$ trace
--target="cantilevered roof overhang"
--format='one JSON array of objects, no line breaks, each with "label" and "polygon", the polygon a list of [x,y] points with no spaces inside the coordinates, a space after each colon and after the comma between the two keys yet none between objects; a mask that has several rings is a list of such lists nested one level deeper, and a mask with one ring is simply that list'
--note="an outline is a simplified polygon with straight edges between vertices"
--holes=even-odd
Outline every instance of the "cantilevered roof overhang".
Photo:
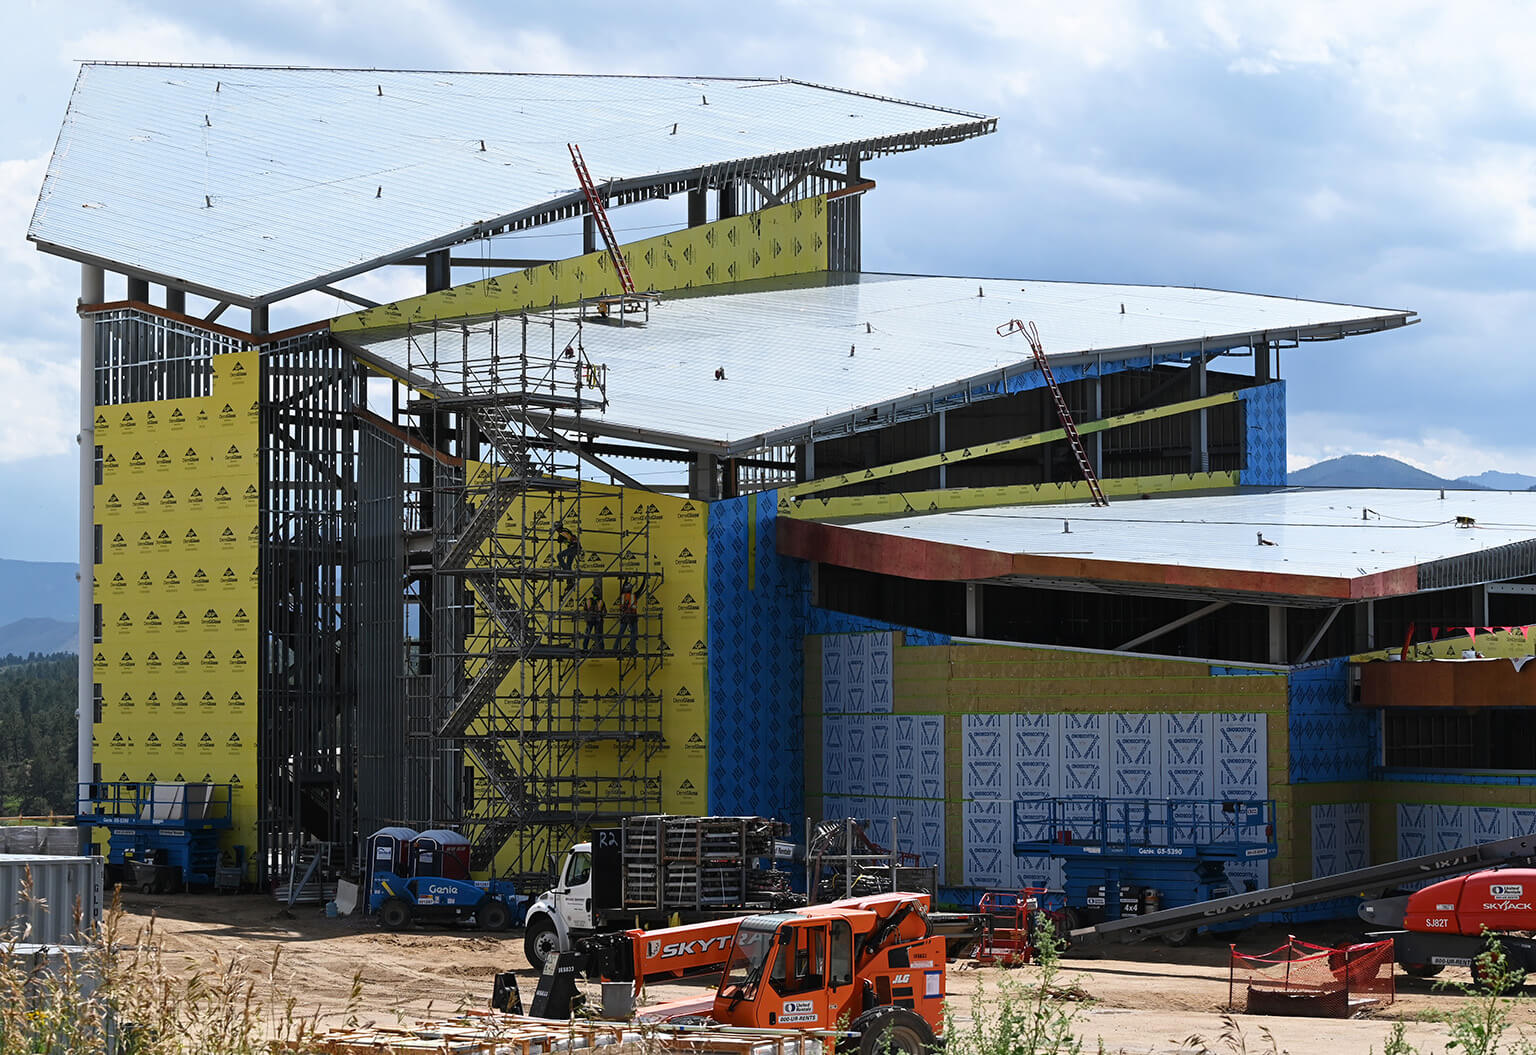
[{"label": "cantilevered roof overhang", "polygon": [[1325,606],[1505,580],[1536,573],[1536,493],[1388,490],[1283,489],[1119,502],[1101,508],[1083,504],[995,508],[845,524],[778,519],[778,551],[794,557],[912,579],[978,582],[1097,592],[1305,606]]},{"label": "cantilevered roof overhang", "polygon": [[27,236],[47,252],[242,305],[268,303],[447,246],[578,215],[584,209],[566,144],[580,143],[595,178],[618,204],[746,177],[763,178],[856,155],[866,159],[993,132],[996,118],[788,80],[555,75],[86,63],[80,71]]},{"label": "cantilevered roof overhang", "polygon": [[[664,296],[644,326],[584,326],[581,341],[590,360],[608,365],[608,408],[580,419],[579,431],[727,456],[858,431],[1037,386],[1039,379],[1028,344],[1021,337],[999,338],[996,327],[1013,318],[1035,321],[1060,381],[1094,373],[1249,348],[1256,343],[1330,340],[1414,323],[1415,312],[1194,288],[898,275],[825,273],[710,286]],[[432,380],[411,367],[430,358],[431,326],[418,329],[337,334],[359,356],[428,390]],[[439,324],[459,328],[446,338],[456,359],[462,346],[472,360],[518,346],[516,316]],[[556,337],[562,345],[576,335],[573,322]]]}]

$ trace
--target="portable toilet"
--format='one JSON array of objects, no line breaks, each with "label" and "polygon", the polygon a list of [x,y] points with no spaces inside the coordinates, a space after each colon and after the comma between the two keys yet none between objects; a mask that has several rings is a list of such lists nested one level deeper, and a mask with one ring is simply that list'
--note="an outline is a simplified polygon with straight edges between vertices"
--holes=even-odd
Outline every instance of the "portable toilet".
[{"label": "portable toilet", "polygon": [[415,830],[400,826],[383,827],[369,837],[367,858],[372,873],[387,872],[403,878],[409,877],[411,869],[412,845],[419,835]]},{"label": "portable toilet", "polygon": [[457,879],[469,879],[470,844],[468,839],[460,833],[445,829],[431,829],[418,835],[412,845],[413,875]]}]

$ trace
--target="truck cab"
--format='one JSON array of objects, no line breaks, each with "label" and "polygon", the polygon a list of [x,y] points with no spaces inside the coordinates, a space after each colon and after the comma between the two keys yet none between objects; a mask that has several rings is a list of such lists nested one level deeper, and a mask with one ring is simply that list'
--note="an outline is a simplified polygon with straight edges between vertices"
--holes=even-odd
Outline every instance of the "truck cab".
[{"label": "truck cab", "polygon": [[551,954],[570,950],[576,941],[597,931],[602,925],[602,915],[594,900],[593,844],[582,841],[571,846],[561,860],[554,886],[540,894],[528,908],[526,919],[525,952],[531,966],[538,970]]},{"label": "truck cab", "polygon": [[876,935],[884,919],[868,909],[834,907],[829,911],[763,914],[746,918],[738,925],[710,1016],[715,1022],[738,1027],[844,1030],[857,1035],[858,1052],[927,1052],[934,1048],[945,995],[946,942],[942,935],[927,933],[926,919],[918,916],[889,933],[890,944]]},{"label": "truck cab", "polygon": [[712,1017],[717,1021],[735,1026],[793,1026],[813,1028],[836,1022],[845,1008],[851,1008],[855,998],[852,931],[847,919],[814,919],[782,914],[747,917],[738,927],[731,955],[716,996]]}]

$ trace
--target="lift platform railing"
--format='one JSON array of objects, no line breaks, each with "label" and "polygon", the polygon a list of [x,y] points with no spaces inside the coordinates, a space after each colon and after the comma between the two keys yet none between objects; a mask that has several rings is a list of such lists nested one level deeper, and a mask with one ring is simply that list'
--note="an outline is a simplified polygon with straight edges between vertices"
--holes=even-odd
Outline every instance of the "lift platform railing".
[{"label": "lift platform railing", "polygon": [[77,788],[77,820],[95,825],[191,829],[227,828],[232,825],[231,805],[232,785],[195,782],[118,782],[80,783]]},{"label": "lift platform railing", "polygon": [[1163,858],[1182,857],[1243,860],[1272,858],[1277,853],[1274,800],[1112,798],[1066,797],[1016,800],[1014,804],[1014,852],[1031,855]]}]

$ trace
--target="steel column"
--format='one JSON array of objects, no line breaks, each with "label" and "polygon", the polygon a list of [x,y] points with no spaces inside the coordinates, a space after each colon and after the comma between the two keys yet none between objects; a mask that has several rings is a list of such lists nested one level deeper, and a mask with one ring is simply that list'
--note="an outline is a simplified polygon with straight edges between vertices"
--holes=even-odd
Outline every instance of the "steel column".
[{"label": "steel column", "polygon": [[[86,568],[93,568],[95,559],[94,485],[95,479],[95,321],[87,316],[80,319],[80,393],[78,551],[79,566],[77,571],[79,619],[77,710],[77,780],[83,784],[93,781],[94,655],[93,641],[95,629],[93,575],[86,575]],[[87,264],[81,266],[80,305],[99,304],[105,302],[103,268]],[[90,843],[91,827],[82,825],[79,833],[82,851]]]},{"label": "steel column", "polygon": [[450,250],[444,249],[427,254],[425,275],[426,291],[430,293],[448,289],[452,286]]},{"label": "steel column", "polygon": [[1268,662],[1276,664],[1287,664],[1287,609],[1281,605],[1268,605],[1267,609],[1268,617]]},{"label": "steel column", "polygon": [[[1207,411],[1203,407],[1193,417],[1190,425],[1191,433],[1190,438],[1191,452],[1190,471],[1195,472],[1209,472],[1209,427]],[[1207,362],[1203,356],[1190,363],[1191,398],[1200,398],[1207,395]]]},{"label": "steel column", "polygon": [[700,453],[689,467],[689,499],[713,501],[720,498],[720,461],[716,456]]}]

